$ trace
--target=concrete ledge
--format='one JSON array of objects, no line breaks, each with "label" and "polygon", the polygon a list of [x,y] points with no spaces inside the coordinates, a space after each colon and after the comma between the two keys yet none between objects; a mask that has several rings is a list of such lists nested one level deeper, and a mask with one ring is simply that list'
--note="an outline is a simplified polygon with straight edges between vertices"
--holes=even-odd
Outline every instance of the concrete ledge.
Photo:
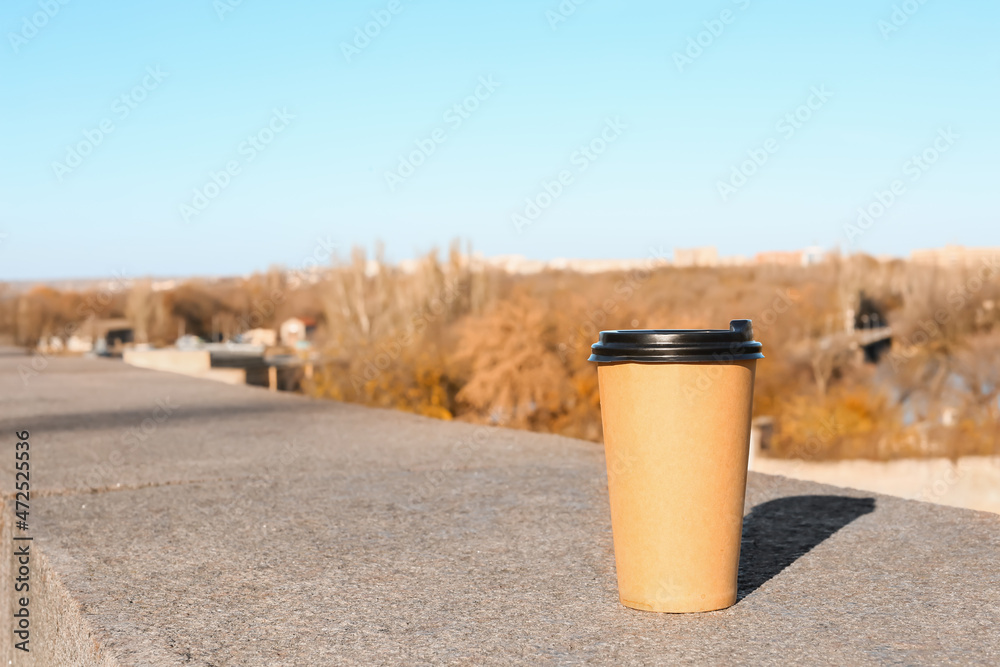
[{"label": "concrete ledge", "polygon": [[[33,614],[32,654],[15,653],[10,643],[11,509],[2,507],[2,657],[16,665],[579,664],[1000,664],[1000,516],[755,474],[750,475],[741,563],[741,600],[729,610],[697,615],[659,615],[624,609],[617,602],[602,450],[592,444],[559,437],[444,422],[141,370],[108,360],[56,359],[26,386],[15,371],[17,359],[0,356],[1,422],[5,429],[32,431]],[[3,497],[11,498],[13,456],[0,458]]]},{"label": "concrete ledge", "polygon": [[210,355],[208,351],[202,350],[152,349],[145,350],[127,349],[123,354],[123,361],[127,364],[137,367],[179,373],[187,375],[198,375],[207,371],[210,367]]},{"label": "concrete ledge", "polygon": [[773,459],[757,456],[751,469],[762,473],[782,475],[827,484],[845,486],[912,499],[1000,514],[1000,456],[968,456],[954,461],[944,458],[906,459],[886,461],[853,460],[822,462]]},{"label": "concrete ledge", "polygon": [[128,349],[123,354],[123,361],[127,364],[140,368],[176,373],[231,384],[247,384],[247,371],[241,368],[212,368],[210,354],[207,350],[152,349],[144,350]]},{"label": "concrete ledge", "polygon": [[[13,531],[11,521],[0,521],[0,537],[3,541],[2,558],[0,565],[4,598],[0,603],[0,625],[4,630],[1,656],[8,664],[23,665],[84,665],[98,667],[116,667],[121,664],[107,655],[100,640],[77,600],[68,592],[54,572],[47,556],[33,543],[31,557],[30,591],[15,594],[9,582],[13,581],[12,560]],[[15,649],[9,639],[13,625],[14,599],[22,595],[28,595],[30,600],[31,635],[28,654]],[[14,508],[6,496],[0,502],[0,510],[4,518],[13,517]]]}]

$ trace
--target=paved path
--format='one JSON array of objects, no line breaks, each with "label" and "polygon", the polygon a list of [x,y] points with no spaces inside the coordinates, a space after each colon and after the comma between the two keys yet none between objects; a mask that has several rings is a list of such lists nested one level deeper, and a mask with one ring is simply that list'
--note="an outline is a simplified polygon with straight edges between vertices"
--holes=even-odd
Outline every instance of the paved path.
[{"label": "paved path", "polygon": [[[16,665],[99,665],[638,664],[1000,664],[1000,517],[762,475],[750,476],[739,601],[730,610],[698,615],[661,615],[624,609],[617,602],[602,449],[567,438],[444,422],[133,368],[109,360],[53,359],[36,375],[21,378],[27,357],[0,350],[0,415],[3,437],[0,478],[4,499],[0,521],[0,658]],[[31,431],[31,654],[13,650],[11,568],[14,430]]]}]

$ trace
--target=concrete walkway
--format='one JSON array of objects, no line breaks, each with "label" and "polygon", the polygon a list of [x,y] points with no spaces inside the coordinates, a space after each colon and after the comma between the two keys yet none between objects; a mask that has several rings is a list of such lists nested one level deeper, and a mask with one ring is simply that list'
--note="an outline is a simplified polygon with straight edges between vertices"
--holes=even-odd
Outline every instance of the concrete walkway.
[{"label": "concrete walkway", "polygon": [[[725,611],[695,615],[660,615],[624,609],[617,601],[602,449],[566,438],[438,421],[134,368],[110,360],[52,359],[35,375],[18,373],[29,358],[4,350],[0,354],[1,452],[0,658],[16,665],[61,665],[676,664],[1000,664],[1000,516],[752,474],[745,521],[740,603]],[[13,649],[12,536],[31,534],[31,653]],[[30,430],[32,495],[28,533],[13,527],[14,431]]]}]

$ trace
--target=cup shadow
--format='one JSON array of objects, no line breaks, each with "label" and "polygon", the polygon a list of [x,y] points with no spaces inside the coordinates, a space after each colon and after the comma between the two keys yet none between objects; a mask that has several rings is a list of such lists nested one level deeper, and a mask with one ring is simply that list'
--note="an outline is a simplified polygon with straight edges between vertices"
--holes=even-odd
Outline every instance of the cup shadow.
[{"label": "cup shadow", "polygon": [[738,581],[737,602],[741,601],[813,548],[856,519],[875,510],[874,498],[858,498],[830,495],[804,495],[786,497],[766,502],[753,508],[750,514],[744,517]]}]

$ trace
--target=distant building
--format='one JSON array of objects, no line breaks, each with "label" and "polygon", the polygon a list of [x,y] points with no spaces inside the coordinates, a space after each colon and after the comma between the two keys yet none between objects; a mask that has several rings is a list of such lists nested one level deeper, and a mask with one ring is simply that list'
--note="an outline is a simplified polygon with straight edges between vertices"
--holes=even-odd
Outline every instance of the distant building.
[{"label": "distant building", "polygon": [[713,246],[700,247],[687,249],[683,248],[675,248],[673,252],[674,265],[680,267],[713,267],[718,265],[719,259],[717,248]]},{"label": "distant building", "polygon": [[730,256],[724,256],[719,258],[718,263],[719,266],[724,266],[728,267],[737,266],[745,266],[750,263],[749,259],[743,255],[734,255]]},{"label": "distant building", "polygon": [[795,251],[769,251],[756,253],[754,260],[757,265],[801,266],[804,264],[804,253],[800,250]]},{"label": "distant building", "polygon": [[79,335],[88,337],[94,342],[95,350],[99,345],[102,350],[108,350],[121,349],[126,344],[132,343],[134,339],[133,327],[130,321],[124,318],[115,318],[103,319],[91,317],[81,326]]},{"label": "distant building", "polygon": [[91,352],[94,347],[93,339],[89,336],[74,334],[65,339],[58,336],[52,336],[43,338],[39,341],[38,346],[39,351],[48,354],[57,354],[65,352],[73,354],[77,354]]},{"label": "distant building", "polygon": [[294,317],[286,320],[280,325],[279,332],[280,339],[282,344],[291,347],[302,347],[301,343],[308,343],[311,339],[316,327],[316,322],[312,318],[304,317],[302,318]]},{"label": "distant building", "polygon": [[557,258],[547,262],[547,268],[586,274],[596,274],[612,272],[622,272],[636,270],[648,269],[660,262],[648,258],[632,259],[611,259],[607,260],[593,259],[573,259]]},{"label": "distant building", "polygon": [[490,258],[485,262],[490,266],[503,271],[507,273],[514,274],[528,275],[542,272],[546,267],[546,263],[542,261],[528,259],[520,255],[503,255]]},{"label": "distant building", "polygon": [[1000,248],[992,247],[971,248],[958,245],[948,245],[943,248],[918,250],[911,251],[911,261],[918,264],[937,266],[945,268],[972,268],[980,266],[985,262],[995,262],[1000,256]]},{"label": "distant building", "polygon": [[827,253],[822,247],[816,246],[812,246],[805,248],[802,252],[802,265],[807,266],[814,265],[823,263],[827,257]]},{"label": "distant building", "polygon": [[120,351],[125,345],[133,342],[133,329],[128,320],[122,318],[102,319],[91,316],[76,329],[75,333],[67,337],[53,336],[44,337],[38,341],[37,346],[39,350],[45,353],[85,353],[93,351],[100,353],[106,353],[110,350]]}]

